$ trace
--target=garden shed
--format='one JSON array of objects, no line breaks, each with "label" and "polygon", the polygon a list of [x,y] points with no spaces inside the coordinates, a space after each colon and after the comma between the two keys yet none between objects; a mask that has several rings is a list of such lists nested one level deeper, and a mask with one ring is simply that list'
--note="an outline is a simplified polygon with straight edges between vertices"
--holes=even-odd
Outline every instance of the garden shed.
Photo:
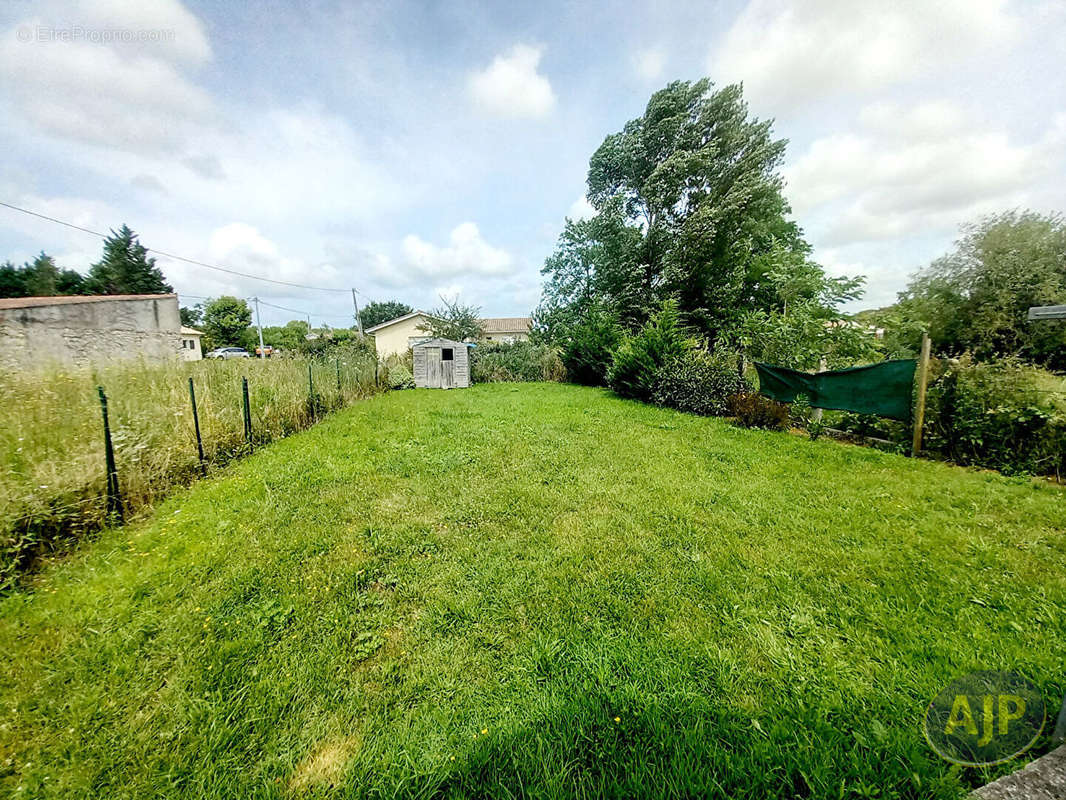
[{"label": "garden shed", "polygon": [[413,344],[413,375],[416,388],[466,388],[470,386],[469,349],[471,344],[440,338],[436,338]]}]

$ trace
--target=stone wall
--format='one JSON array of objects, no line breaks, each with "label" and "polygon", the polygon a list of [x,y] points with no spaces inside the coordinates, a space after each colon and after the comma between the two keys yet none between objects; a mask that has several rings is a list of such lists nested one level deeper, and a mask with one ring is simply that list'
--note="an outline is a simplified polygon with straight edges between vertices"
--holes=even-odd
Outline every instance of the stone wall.
[{"label": "stone wall", "polygon": [[176,295],[126,295],[105,297],[24,298],[0,300],[0,369],[22,369],[52,365],[98,363],[125,358],[142,358],[153,362],[182,356],[178,300]]}]

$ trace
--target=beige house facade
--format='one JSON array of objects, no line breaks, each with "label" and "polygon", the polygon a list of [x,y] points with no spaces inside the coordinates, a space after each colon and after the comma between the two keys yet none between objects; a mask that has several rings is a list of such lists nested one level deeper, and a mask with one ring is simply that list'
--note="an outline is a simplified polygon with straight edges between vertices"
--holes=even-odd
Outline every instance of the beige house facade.
[{"label": "beige house facade", "polygon": [[382,359],[405,354],[413,345],[432,338],[427,332],[419,329],[419,325],[425,325],[430,320],[430,316],[421,310],[410,313],[367,329],[364,333],[374,336],[378,357]]},{"label": "beige house facade", "polygon": [[[394,355],[403,355],[416,344],[427,341],[431,338],[428,332],[419,329],[430,321],[431,315],[419,310],[385,322],[366,330],[367,334],[374,336],[378,357],[384,359]],[[528,340],[532,319],[528,317],[511,317],[509,318],[485,318],[481,320],[483,334],[479,341],[483,343],[493,343],[523,341]]]},{"label": "beige house facade", "polygon": [[195,361],[202,360],[203,356],[201,339],[203,335],[201,331],[185,326],[181,326],[182,354],[185,361]]}]

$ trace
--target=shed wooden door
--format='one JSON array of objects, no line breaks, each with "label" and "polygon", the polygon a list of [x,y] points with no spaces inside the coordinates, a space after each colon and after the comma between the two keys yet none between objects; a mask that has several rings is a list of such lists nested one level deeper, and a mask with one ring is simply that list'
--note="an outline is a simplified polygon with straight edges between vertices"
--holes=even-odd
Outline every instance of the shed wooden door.
[{"label": "shed wooden door", "polygon": [[429,388],[441,388],[441,352],[440,348],[435,348],[425,347],[426,366],[426,386]]},{"label": "shed wooden door", "polygon": [[454,348],[441,348],[441,388],[455,388],[456,385],[455,376]]}]

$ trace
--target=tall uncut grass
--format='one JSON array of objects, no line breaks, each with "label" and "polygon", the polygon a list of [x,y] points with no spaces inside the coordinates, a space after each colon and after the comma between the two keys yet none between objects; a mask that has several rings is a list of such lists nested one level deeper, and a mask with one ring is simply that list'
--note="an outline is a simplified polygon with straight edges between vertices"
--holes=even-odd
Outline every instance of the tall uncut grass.
[{"label": "tall uncut grass", "polygon": [[186,483],[200,473],[188,383],[193,377],[207,468],[217,467],[246,452],[242,412],[242,377],[248,378],[254,444],[265,443],[308,427],[318,416],[376,391],[375,358],[366,352],[350,351],[335,359],[285,359],[151,363],[130,361],[97,368],[53,368],[0,375],[0,402],[5,411],[0,421],[0,589],[10,585],[23,565],[45,552],[106,523],[106,464],[101,410],[96,387],[101,385],[107,394],[113,445],[124,508],[128,514],[150,505],[175,485]]}]

